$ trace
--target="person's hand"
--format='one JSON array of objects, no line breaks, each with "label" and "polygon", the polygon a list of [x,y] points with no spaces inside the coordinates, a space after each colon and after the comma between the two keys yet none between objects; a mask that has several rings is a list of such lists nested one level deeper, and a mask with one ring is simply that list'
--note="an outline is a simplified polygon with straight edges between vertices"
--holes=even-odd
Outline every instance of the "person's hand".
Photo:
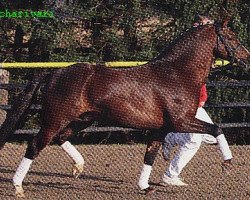
[{"label": "person's hand", "polygon": [[199,103],[199,107],[202,107],[206,104],[204,103],[206,102],[202,101],[200,102]]}]

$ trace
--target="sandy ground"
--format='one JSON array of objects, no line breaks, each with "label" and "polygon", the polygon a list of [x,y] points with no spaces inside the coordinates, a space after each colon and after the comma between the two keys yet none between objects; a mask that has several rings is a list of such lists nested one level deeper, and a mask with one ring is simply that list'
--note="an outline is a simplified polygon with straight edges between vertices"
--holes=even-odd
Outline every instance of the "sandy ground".
[{"label": "sandy ground", "polygon": [[[151,177],[151,183],[158,191],[151,196],[145,196],[138,188],[137,183],[143,160],[144,153],[146,145],[78,145],[77,148],[84,156],[86,163],[84,171],[78,179],[73,178],[71,172],[73,162],[63,151],[59,146],[50,146],[46,148],[34,162],[29,173],[24,181],[25,199],[35,200],[39,199],[74,200],[80,199],[87,200],[112,200],[123,200],[127,199],[131,200],[144,199],[200,199],[229,199],[246,200],[250,199],[250,146],[231,146],[234,156],[234,169],[228,174],[222,174],[220,165],[222,161],[220,155],[216,146],[203,145],[195,156],[184,170],[182,176],[189,185],[184,187],[172,186],[160,186],[161,178],[168,165],[163,159],[159,152]],[[17,199],[14,194],[14,189],[12,185],[12,177],[26,149],[26,145],[11,144],[7,144],[0,154],[0,200]]]}]

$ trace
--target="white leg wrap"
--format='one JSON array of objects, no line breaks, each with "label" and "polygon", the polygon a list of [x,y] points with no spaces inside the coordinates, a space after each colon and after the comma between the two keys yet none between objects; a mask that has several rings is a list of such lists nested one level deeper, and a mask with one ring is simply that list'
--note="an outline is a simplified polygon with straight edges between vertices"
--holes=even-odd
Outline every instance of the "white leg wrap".
[{"label": "white leg wrap", "polygon": [[84,160],[82,156],[78,150],[68,141],[66,141],[66,142],[61,145],[61,146],[66,153],[73,159],[75,163],[80,164],[84,164]]},{"label": "white leg wrap", "polygon": [[224,161],[225,160],[232,159],[232,153],[230,149],[227,141],[224,134],[220,134],[220,135],[216,137],[218,144],[220,150],[223,156]]},{"label": "white leg wrap", "polygon": [[197,109],[196,117],[195,115],[195,117],[200,120],[208,123],[213,124],[212,120],[211,119],[207,113],[204,108],[200,107]]},{"label": "white leg wrap", "polygon": [[144,164],[142,169],[141,172],[141,173],[138,184],[141,190],[142,188],[142,190],[148,188],[149,186],[148,181],[149,183],[149,178],[152,170],[152,166]]},{"label": "white leg wrap", "polygon": [[21,186],[24,178],[25,178],[26,175],[31,165],[33,160],[31,160],[27,158],[24,157],[21,162],[15,173],[14,177],[13,178],[13,184],[16,185]]}]

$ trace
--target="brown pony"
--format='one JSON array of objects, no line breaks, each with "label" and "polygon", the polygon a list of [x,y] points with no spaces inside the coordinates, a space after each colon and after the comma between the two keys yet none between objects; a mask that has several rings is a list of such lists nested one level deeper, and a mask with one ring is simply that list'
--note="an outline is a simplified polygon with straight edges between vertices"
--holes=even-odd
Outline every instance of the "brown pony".
[{"label": "brown pony", "polygon": [[[47,85],[42,111],[42,122],[40,131],[28,145],[25,155],[13,179],[17,196],[23,196],[22,182],[29,169],[32,162],[45,147],[56,137],[58,142],[61,146],[66,143],[68,137],[75,131],[81,130],[88,127],[95,121],[102,120],[116,124],[116,126],[127,127],[138,129],[150,130],[150,134],[144,159],[144,164],[152,166],[161,143],[161,142],[168,132],[208,133],[216,137],[222,133],[222,130],[216,125],[206,123],[194,118],[198,107],[198,99],[201,86],[205,83],[211,67],[216,57],[220,57],[226,59],[235,59],[245,65],[250,57],[249,52],[240,44],[235,35],[227,26],[227,20],[223,23],[211,24],[192,28],[181,35],[156,58],[147,64],[138,67],[126,68],[107,68],[101,65],[79,64],[74,65],[69,68],[62,69],[53,74],[51,80]],[[79,154],[81,162],[80,164],[75,160],[76,164],[75,169],[76,174],[82,171],[83,160]],[[143,188],[148,194],[154,191],[152,187]],[[72,150],[76,155],[76,151]]]}]

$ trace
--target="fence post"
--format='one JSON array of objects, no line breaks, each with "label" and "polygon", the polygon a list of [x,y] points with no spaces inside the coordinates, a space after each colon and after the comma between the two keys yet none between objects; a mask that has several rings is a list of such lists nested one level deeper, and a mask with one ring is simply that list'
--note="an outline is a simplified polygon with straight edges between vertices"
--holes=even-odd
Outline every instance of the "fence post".
[{"label": "fence post", "polygon": [[[1,69],[0,70],[0,84],[5,84],[9,83],[9,72],[7,70]],[[3,105],[7,105],[8,103],[8,90],[2,89],[0,89],[0,104]],[[1,109],[0,110],[0,127],[5,120],[6,118],[6,111]]]}]

